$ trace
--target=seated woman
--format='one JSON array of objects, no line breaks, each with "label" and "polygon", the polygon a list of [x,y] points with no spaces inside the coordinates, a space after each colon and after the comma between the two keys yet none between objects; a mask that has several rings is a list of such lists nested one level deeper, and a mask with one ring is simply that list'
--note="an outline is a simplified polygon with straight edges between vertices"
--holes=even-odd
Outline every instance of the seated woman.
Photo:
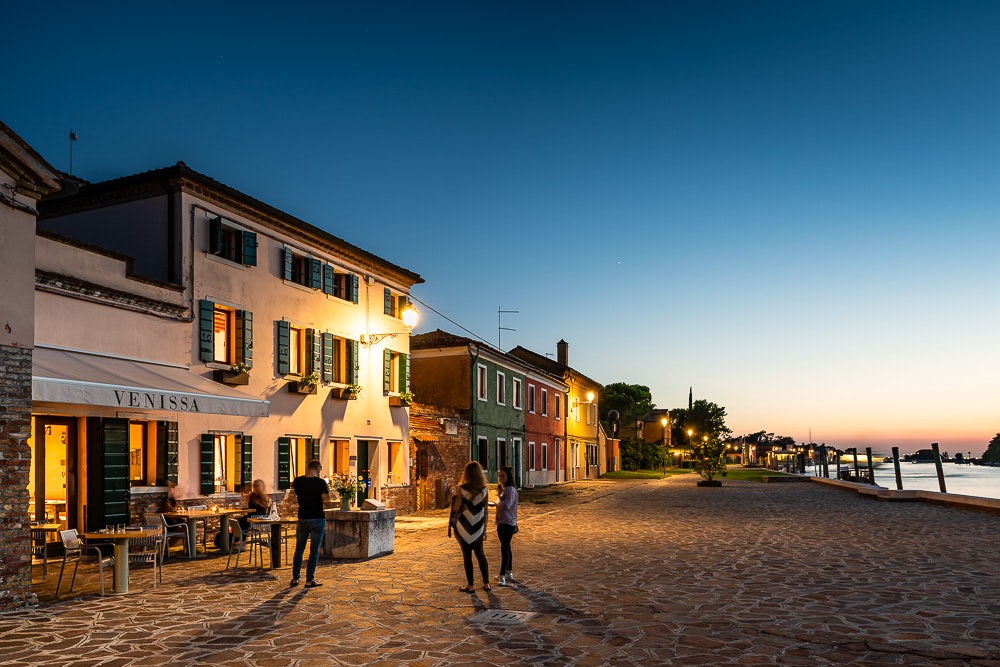
[{"label": "seated woman", "polygon": [[[251,510],[250,516],[267,515],[270,509],[271,500],[265,493],[265,485],[262,479],[257,479],[253,481],[251,491],[247,497],[247,508]],[[248,515],[239,519],[240,526],[246,532],[250,528]]]}]

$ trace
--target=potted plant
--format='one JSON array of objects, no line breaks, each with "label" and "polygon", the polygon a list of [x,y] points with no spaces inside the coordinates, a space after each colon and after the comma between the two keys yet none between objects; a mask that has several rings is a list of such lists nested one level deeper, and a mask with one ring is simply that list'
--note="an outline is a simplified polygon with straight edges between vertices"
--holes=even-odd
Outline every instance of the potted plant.
[{"label": "potted plant", "polygon": [[340,509],[345,511],[350,510],[351,500],[356,497],[363,487],[363,481],[356,476],[345,473],[334,473],[330,479],[330,486],[333,491],[337,493],[341,505]]},{"label": "potted plant", "polygon": [[692,467],[703,478],[696,484],[707,487],[718,487],[722,486],[721,480],[715,479],[716,476],[724,474],[726,469],[724,454],[724,444],[717,438],[713,437],[692,443]]},{"label": "potted plant", "polygon": [[361,385],[355,384],[350,384],[343,387],[336,387],[331,390],[331,398],[346,400],[356,400],[362,389]]},{"label": "potted plant", "polygon": [[216,369],[213,373],[213,379],[218,382],[233,385],[247,385],[249,382],[249,376],[250,366],[241,360],[229,369]]},{"label": "potted plant", "polygon": [[414,401],[414,395],[412,391],[407,390],[397,393],[399,394],[388,397],[390,406],[400,407],[401,406],[408,406]]},{"label": "potted plant", "polygon": [[294,393],[309,394],[316,394],[320,378],[318,373],[314,371],[306,374],[300,374],[299,379],[289,384],[290,391]]}]

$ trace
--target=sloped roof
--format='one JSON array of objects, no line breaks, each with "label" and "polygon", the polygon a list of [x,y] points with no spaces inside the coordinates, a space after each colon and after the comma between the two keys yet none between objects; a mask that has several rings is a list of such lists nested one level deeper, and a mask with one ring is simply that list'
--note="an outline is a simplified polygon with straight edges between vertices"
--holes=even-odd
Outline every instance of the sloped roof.
[{"label": "sloped roof", "polygon": [[602,384],[593,379],[574,368],[560,363],[556,360],[529,350],[521,346],[518,346],[509,351],[509,354],[551,375],[562,378],[566,378],[572,375],[583,379],[598,386],[603,386]]},{"label": "sloped roof", "polygon": [[187,191],[207,200],[216,202],[249,218],[304,239],[320,248],[327,248],[346,256],[359,264],[390,273],[398,279],[411,285],[425,282],[419,275],[352,244],[343,239],[190,168],[182,161],[174,165],[96,183],[83,183],[76,192],[68,194],[55,194],[41,200],[39,204],[40,218],[53,217],[100,208],[114,204],[162,195],[166,186]]}]

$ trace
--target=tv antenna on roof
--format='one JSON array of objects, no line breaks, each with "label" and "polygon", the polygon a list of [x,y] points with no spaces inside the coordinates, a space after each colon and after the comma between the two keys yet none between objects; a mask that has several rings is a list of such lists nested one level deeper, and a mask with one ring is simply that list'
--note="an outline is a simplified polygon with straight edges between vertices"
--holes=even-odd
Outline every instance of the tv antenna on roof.
[{"label": "tv antenna on roof", "polygon": [[78,135],[71,129],[69,133],[69,173],[72,177],[73,173],[73,145],[78,139]]},{"label": "tv antenna on roof", "polygon": [[502,326],[502,314],[518,314],[519,310],[504,310],[498,305],[498,349],[502,350],[501,339],[502,331],[516,331],[516,329]]}]

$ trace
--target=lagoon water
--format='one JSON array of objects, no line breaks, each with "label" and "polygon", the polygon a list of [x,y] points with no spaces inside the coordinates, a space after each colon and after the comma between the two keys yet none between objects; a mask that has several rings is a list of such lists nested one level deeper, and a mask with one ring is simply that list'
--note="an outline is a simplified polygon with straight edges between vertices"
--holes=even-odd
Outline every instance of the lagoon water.
[{"label": "lagoon water", "polygon": [[[1000,467],[961,465],[950,463],[942,463],[947,493],[990,498],[1000,498]],[[920,463],[900,462],[900,470],[904,490],[919,490],[940,491],[936,468],[933,463]],[[876,483],[880,486],[891,489],[896,489],[895,473],[893,463],[880,463],[874,465]]]}]

